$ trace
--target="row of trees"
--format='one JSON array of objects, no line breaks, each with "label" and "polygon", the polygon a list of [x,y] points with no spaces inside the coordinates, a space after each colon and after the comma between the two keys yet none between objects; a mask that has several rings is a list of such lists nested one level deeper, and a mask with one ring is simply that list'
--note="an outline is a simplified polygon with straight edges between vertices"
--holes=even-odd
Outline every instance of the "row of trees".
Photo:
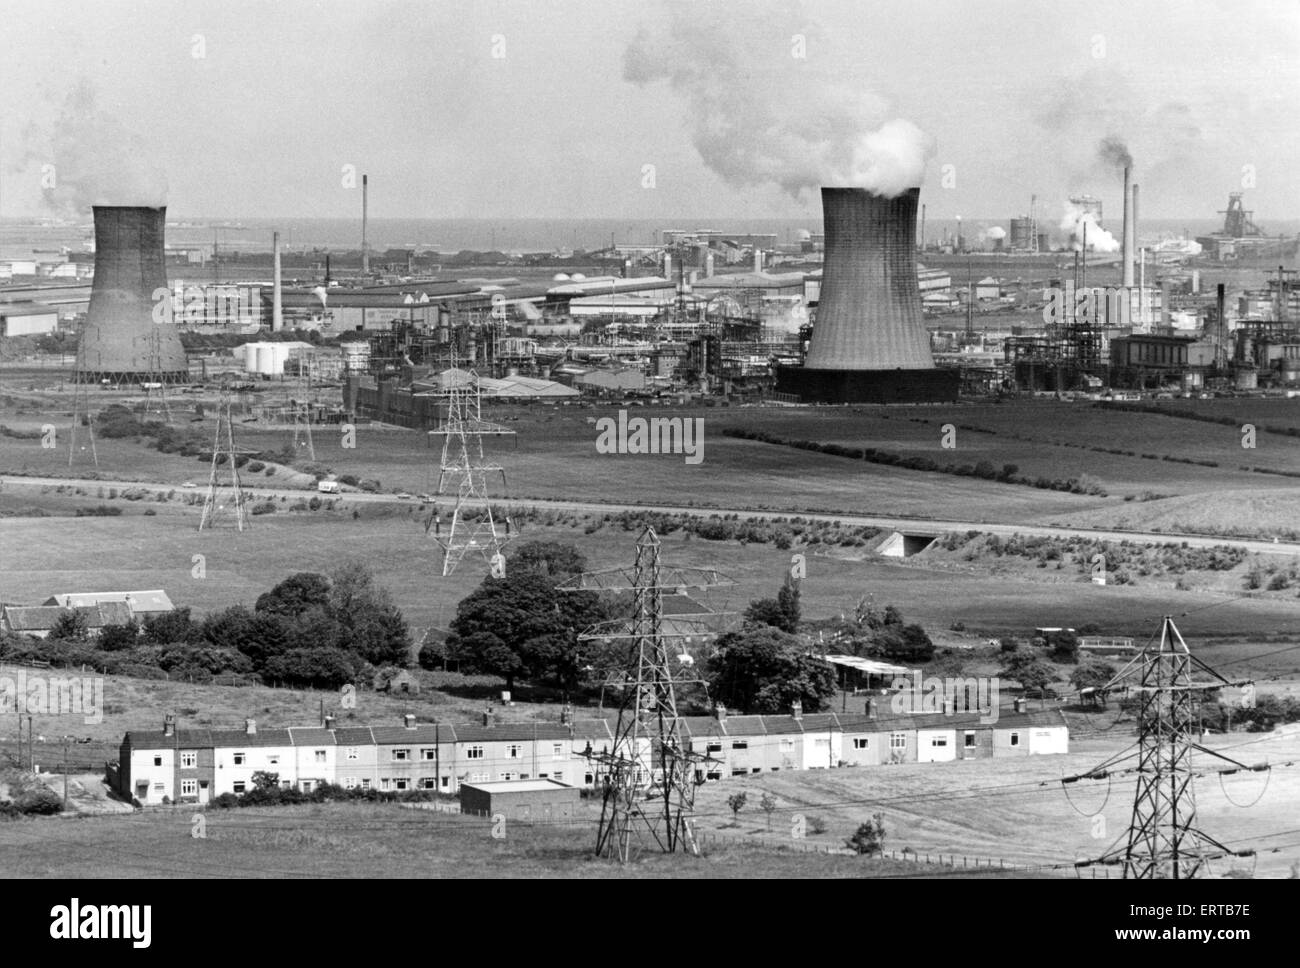
[{"label": "row of trees", "polygon": [[378,586],[368,568],[354,561],[338,566],[330,575],[308,572],[295,573],[258,597],[252,609],[237,604],[194,621],[188,606],[145,619],[141,624],[108,625],[91,641],[82,616],[74,610],[64,614],[40,650],[56,658],[86,661],[114,670],[137,675],[155,669],[177,679],[188,677],[203,681],[220,674],[257,675],[267,682],[298,686],[332,687],[364,679],[378,667],[410,665],[411,637],[407,623],[385,588]]}]

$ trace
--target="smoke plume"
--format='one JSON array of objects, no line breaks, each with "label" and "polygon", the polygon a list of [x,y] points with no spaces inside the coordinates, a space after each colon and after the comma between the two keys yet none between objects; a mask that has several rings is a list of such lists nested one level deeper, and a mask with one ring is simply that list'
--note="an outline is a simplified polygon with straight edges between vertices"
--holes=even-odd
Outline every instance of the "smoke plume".
[{"label": "smoke plume", "polygon": [[[664,81],[684,100],[694,145],[707,166],[732,185],[774,184],[795,197],[823,185],[866,188],[891,198],[921,184],[934,143],[914,123],[892,116],[885,99],[849,79],[831,63],[823,33],[793,6],[736,17],[710,11],[709,5],[692,4],[674,7],[668,20],[640,30],[624,55],[624,79],[642,86]],[[792,56],[792,38],[802,38],[811,49],[805,57]]]},{"label": "smoke plume", "polygon": [[1098,225],[1093,214],[1085,209],[1066,201],[1064,214],[1058,228],[1069,236],[1073,249],[1078,252],[1083,244],[1084,228],[1086,224],[1087,246],[1090,251],[1106,253],[1119,251],[1122,245],[1114,236]]},{"label": "smoke plume", "polygon": [[150,160],[155,154],[143,139],[123,126],[115,117],[99,108],[94,87],[84,78],[69,92],[59,115],[41,140],[42,146],[30,145],[26,153],[28,158],[52,167],[50,183],[43,183],[42,195],[46,206],[62,212],[83,216],[92,205],[129,205],[158,207],[166,204],[167,184],[163,170]]},{"label": "smoke plume", "polygon": [[1133,158],[1127,146],[1121,138],[1111,135],[1102,139],[1098,145],[1098,158],[1105,166],[1120,170],[1133,165]]}]

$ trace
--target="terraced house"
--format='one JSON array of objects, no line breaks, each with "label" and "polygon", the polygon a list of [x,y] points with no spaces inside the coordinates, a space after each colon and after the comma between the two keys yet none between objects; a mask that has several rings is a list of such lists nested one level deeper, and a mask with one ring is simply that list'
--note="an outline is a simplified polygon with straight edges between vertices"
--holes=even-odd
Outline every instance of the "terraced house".
[{"label": "terraced house", "polygon": [[167,716],[160,731],[128,731],[123,740],[117,765],[109,767],[119,793],[147,805],[165,801],[203,803],[225,793],[240,794],[253,788],[253,775],[258,772],[276,773],[281,786],[309,792],[321,783],[392,792],[420,789],[457,793],[460,783],[547,779],[578,787],[594,787],[599,777],[584,753],[612,748],[613,738],[608,722],[597,719],[557,723],[497,723],[489,713],[481,724],[417,723],[415,716],[406,715],[400,725],[339,726],[328,716],[321,727],[259,728],[255,720],[246,720],[244,730],[178,729],[174,716]]}]

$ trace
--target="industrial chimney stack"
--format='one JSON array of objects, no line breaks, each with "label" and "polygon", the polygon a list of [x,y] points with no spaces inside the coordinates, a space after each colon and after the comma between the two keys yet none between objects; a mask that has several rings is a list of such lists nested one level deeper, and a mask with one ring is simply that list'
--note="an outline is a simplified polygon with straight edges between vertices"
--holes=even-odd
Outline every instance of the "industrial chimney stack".
[{"label": "industrial chimney stack", "polygon": [[283,326],[282,303],[281,258],[280,237],[279,232],[273,232],[273,293],[272,332],[280,332]]},{"label": "industrial chimney stack", "polygon": [[362,223],[362,275],[368,275],[370,271],[369,251],[367,238],[368,218],[368,175],[363,174],[362,181],[363,216]]},{"label": "industrial chimney stack", "polygon": [[123,382],[185,382],[188,378],[188,364],[176,325],[158,310],[162,300],[171,300],[164,258],[165,207],[93,206],[96,251],[95,270],[85,326],[81,337],[79,371],[83,380]]},{"label": "industrial chimney stack", "polygon": [[1125,166],[1123,172],[1123,217],[1122,240],[1122,280],[1121,325],[1129,325],[1131,321],[1131,301],[1134,284],[1134,238],[1132,214],[1131,166]]}]

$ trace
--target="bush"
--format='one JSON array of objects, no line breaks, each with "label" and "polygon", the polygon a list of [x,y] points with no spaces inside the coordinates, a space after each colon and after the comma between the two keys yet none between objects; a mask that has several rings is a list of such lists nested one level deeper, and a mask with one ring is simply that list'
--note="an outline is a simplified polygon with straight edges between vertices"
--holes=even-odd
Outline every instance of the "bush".
[{"label": "bush", "polygon": [[883,814],[877,813],[872,815],[872,819],[861,824],[852,836],[845,841],[846,846],[854,850],[859,854],[870,856],[881,852],[886,831],[883,822]]},{"label": "bush", "polygon": [[21,813],[25,815],[51,815],[60,813],[63,809],[61,798],[47,787],[39,786],[25,791],[14,800],[14,806]]},{"label": "bush", "polygon": [[825,833],[827,826],[826,821],[819,815],[811,815],[806,818],[807,828],[813,834],[821,834]]}]

